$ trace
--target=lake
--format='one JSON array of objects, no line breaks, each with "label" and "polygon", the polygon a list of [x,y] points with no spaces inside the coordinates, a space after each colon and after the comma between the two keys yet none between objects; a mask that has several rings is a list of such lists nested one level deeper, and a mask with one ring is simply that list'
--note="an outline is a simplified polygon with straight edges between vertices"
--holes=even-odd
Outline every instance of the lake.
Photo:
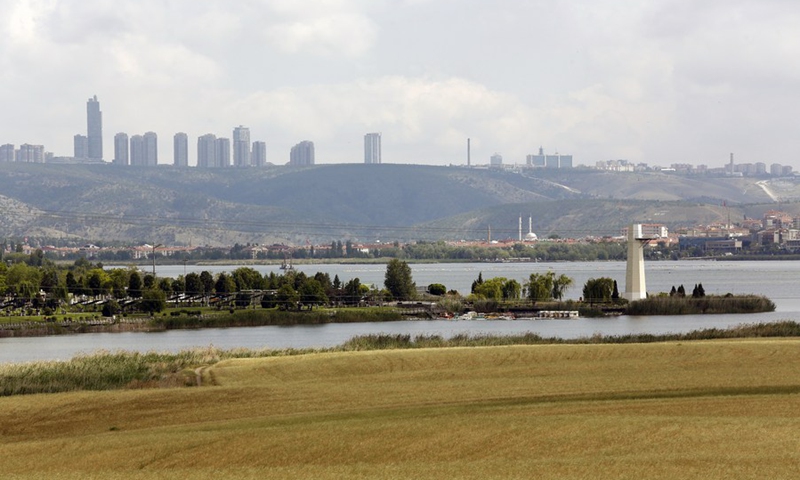
[{"label": "lake", "polygon": [[[800,261],[726,262],[704,261],[665,261],[646,263],[647,286],[649,292],[667,291],[682,284],[690,293],[696,283],[702,283],[707,294],[750,293],[765,295],[777,304],[777,312],[746,315],[703,315],[648,317],[581,318],[576,320],[452,321],[445,320],[291,326],[285,327],[270,326],[260,327],[171,331],[150,333],[107,333],[0,339],[0,362],[20,362],[38,360],[64,360],[80,353],[90,353],[98,350],[175,351],[194,347],[299,348],[336,346],[355,336],[375,333],[434,334],[449,337],[458,334],[515,334],[532,332],[549,337],[575,338],[597,334],[620,335],[635,333],[676,333],[711,327],[725,328],[745,323],[761,323],[782,320],[800,320]],[[552,271],[572,277],[575,285],[567,292],[566,298],[579,299],[583,285],[589,278],[608,277],[617,280],[620,290],[624,290],[625,262],[575,262],[571,263],[509,263],[411,264],[413,278],[417,284],[443,283],[448,288],[467,293],[480,272],[484,279],[500,276],[515,279],[523,283],[530,273]],[[336,275],[343,281],[357,277],[363,282],[382,286],[385,265],[327,265],[297,265],[296,269],[312,276],[318,271]],[[237,266],[187,266],[187,271],[232,272]],[[177,276],[184,273],[184,266],[157,266],[158,276]],[[278,266],[251,266],[262,273],[280,272]]]}]

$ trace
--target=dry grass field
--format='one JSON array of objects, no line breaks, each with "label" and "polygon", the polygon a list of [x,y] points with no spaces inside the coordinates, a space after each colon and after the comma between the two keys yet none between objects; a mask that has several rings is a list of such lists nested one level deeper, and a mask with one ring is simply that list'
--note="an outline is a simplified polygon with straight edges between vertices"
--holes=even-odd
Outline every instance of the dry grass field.
[{"label": "dry grass field", "polygon": [[226,360],[203,371],[203,387],[32,395],[0,398],[0,478],[95,478],[315,478],[467,478],[668,479],[797,478],[800,466],[800,338],[613,345],[556,345],[328,353],[276,358]]}]

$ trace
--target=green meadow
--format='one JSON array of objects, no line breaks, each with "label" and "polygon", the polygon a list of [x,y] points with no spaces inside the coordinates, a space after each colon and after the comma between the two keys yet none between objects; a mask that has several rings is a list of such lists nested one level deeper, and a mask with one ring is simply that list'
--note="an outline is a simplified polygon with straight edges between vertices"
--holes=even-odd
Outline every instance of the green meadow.
[{"label": "green meadow", "polygon": [[774,338],[620,344],[553,345],[429,348],[310,353],[301,355],[224,359],[184,371],[186,378],[199,377],[201,386],[133,384],[122,390],[22,395],[0,397],[0,454],[3,478],[167,478],[442,478],[633,478],[794,478],[800,461],[800,338]]}]

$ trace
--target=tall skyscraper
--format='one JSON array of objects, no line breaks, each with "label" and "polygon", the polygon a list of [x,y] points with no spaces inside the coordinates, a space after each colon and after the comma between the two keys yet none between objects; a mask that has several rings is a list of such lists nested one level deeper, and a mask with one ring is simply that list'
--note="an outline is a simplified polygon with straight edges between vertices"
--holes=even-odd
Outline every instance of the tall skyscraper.
[{"label": "tall skyscraper", "polygon": [[134,135],[130,137],[130,166],[145,166],[145,156],[144,137],[141,135]]},{"label": "tall skyscraper", "polygon": [[231,166],[231,144],[230,139],[226,138],[216,138],[216,166],[220,168],[226,168]]},{"label": "tall skyscraper", "polygon": [[173,165],[180,167],[188,167],[188,137],[186,133],[180,132],[174,135],[174,156]]},{"label": "tall skyscraper", "polygon": [[262,167],[266,165],[266,143],[262,141],[255,141],[252,145],[252,153],[251,162],[253,166],[258,167]]},{"label": "tall skyscraper", "polygon": [[89,158],[88,145],[88,137],[83,135],[78,134],[74,136],[74,157],[81,159]]},{"label": "tall skyscraper", "polygon": [[364,136],[364,163],[369,164],[381,164],[381,133],[369,133]]},{"label": "tall skyscraper", "polygon": [[96,95],[87,101],[87,118],[88,158],[96,160],[103,160],[102,125],[102,113],[100,110],[100,106]]},{"label": "tall skyscraper", "polygon": [[315,164],[315,150],[314,143],[310,141],[303,141],[292,147],[290,154],[290,160],[289,164],[293,166],[307,166]]},{"label": "tall skyscraper", "polygon": [[145,133],[143,137],[144,141],[144,165],[149,166],[156,166],[158,162],[157,134],[151,131]]},{"label": "tall skyscraper", "polygon": [[197,167],[202,168],[212,168],[216,167],[216,136],[212,134],[206,134],[198,138],[197,153]]},{"label": "tall skyscraper", "polygon": [[233,132],[233,156],[234,166],[239,167],[247,167],[251,165],[250,138],[250,133],[249,128],[241,126],[235,128]]},{"label": "tall skyscraper", "polygon": [[125,166],[129,165],[129,139],[127,133],[119,132],[114,137],[114,156],[113,163],[116,165],[121,165]]}]

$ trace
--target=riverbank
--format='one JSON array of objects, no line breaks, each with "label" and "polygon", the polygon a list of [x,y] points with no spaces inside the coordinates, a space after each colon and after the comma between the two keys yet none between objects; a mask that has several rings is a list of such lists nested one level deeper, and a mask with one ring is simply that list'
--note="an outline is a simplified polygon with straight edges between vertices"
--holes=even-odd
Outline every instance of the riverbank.
[{"label": "riverbank", "polygon": [[66,362],[36,362],[24,364],[0,365],[0,396],[85,390],[109,390],[125,388],[189,386],[194,385],[194,377],[188,371],[231,359],[277,357],[323,353],[407,349],[428,349],[533,345],[593,345],[640,344],[666,342],[758,338],[783,338],[800,337],[800,323],[786,321],[767,324],[742,325],[726,329],[701,329],[682,334],[666,334],[596,335],[574,339],[546,337],[531,333],[516,335],[474,335],[464,334],[446,338],[439,335],[381,334],[357,336],[335,347],[318,349],[242,349],[224,350],[212,348],[185,350],[174,354],[153,352],[142,353],[104,352],[88,355],[79,355]]}]

